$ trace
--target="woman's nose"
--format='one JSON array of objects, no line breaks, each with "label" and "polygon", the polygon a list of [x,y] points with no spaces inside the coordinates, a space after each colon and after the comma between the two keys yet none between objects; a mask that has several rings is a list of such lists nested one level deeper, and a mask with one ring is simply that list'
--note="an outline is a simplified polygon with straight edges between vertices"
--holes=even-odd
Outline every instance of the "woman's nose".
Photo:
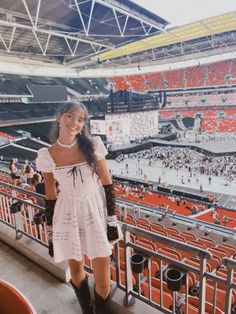
[{"label": "woman's nose", "polygon": [[78,123],[77,119],[73,118],[72,120],[72,124],[73,126],[77,126],[78,124]]}]

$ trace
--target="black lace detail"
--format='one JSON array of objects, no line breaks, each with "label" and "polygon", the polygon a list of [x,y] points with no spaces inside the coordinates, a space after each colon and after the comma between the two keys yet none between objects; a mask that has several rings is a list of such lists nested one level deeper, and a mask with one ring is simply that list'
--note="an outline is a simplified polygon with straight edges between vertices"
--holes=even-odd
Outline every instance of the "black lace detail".
[{"label": "black lace detail", "polygon": [[53,249],[53,245],[52,238],[53,238],[52,233],[52,226],[54,211],[56,200],[49,200],[45,199],[45,212],[47,227],[46,232],[47,230],[48,240],[48,251],[50,256],[53,257],[54,255]]},{"label": "black lace detail", "polygon": [[114,241],[118,239],[119,237],[118,229],[117,226],[111,226],[107,225],[107,233],[108,241]]},{"label": "black lace detail", "polygon": [[115,215],[115,200],[114,185],[112,184],[108,184],[110,185],[104,185],[103,187],[105,191],[106,201],[107,208],[107,212],[108,216],[112,216]]},{"label": "black lace detail", "polygon": [[57,200],[47,200],[46,198],[45,203],[45,213],[47,225],[52,225],[52,222],[54,213],[54,209],[56,201]]},{"label": "black lace detail", "polygon": [[[73,178],[73,185],[75,189],[76,180],[78,176],[78,174],[77,167],[79,166],[74,166],[72,169],[67,172],[67,174],[71,174]],[[82,184],[83,183],[83,179],[81,170],[79,167],[79,171]]]}]

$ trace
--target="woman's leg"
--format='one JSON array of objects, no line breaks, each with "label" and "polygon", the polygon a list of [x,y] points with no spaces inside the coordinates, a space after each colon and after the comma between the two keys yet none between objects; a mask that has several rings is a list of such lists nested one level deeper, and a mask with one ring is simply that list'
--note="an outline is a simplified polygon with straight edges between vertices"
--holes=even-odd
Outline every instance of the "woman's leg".
[{"label": "woman's leg", "polygon": [[88,281],[87,277],[85,276],[84,267],[84,262],[82,261],[70,260],[68,261],[71,273],[71,284],[74,290],[78,300],[81,306],[83,314],[93,314],[93,307],[89,290]]},{"label": "woman's leg", "polygon": [[105,257],[101,258],[96,258],[92,261],[93,265],[93,269],[95,281],[95,314],[109,314],[113,313],[110,310],[109,306],[110,282],[110,264],[109,257]]},{"label": "woman's leg", "polygon": [[72,260],[68,260],[68,262],[70,269],[72,282],[73,282],[75,286],[79,287],[84,278],[85,278],[84,265],[83,261],[78,261],[74,260],[70,259]]},{"label": "woman's leg", "polygon": [[95,281],[95,289],[96,293],[102,297],[104,300],[108,297],[110,290],[110,258],[108,257],[99,257],[92,260],[93,270]]}]

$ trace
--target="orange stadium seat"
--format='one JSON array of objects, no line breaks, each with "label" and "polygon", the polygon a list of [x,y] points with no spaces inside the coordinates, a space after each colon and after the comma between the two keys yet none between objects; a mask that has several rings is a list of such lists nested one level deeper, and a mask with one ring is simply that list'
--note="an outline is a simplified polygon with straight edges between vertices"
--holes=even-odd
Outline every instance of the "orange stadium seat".
[{"label": "orange stadium seat", "polygon": [[0,280],[0,313],[5,314],[18,314],[16,313],[23,314],[36,314],[36,311],[29,301],[19,290],[9,283],[3,280]]},{"label": "orange stadium seat", "polygon": [[195,235],[193,233],[187,232],[183,232],[179,234],[185,238],[185,241],[191,241],[196,239]]},{"label": "orange stadium seat", "polygon": [[215,241],[208,238],[202,237],[203,238],[199,238],[198,237],[197,242],[202,243],[207,247],[205,248],[212,248],[216,245]]},{"label": "orange stadium seat", "polygon": [[[163,292],[161,296],[160,291],[160,290],[157,289],[153,287],[151,287],[151,300],[159,305],[162,297],[163,307],[170,309],[172,305],[172,298],[171,294],[164,291]],[[144,296],[149,299],[149,286],[147,282],[142,282],[141,285],[141,289],[143,293]]]},{"label": "orange stadium seat", "polygon": [[[116,269],[116,267],[112,265],[110,265],[110,267],[111,279],[116,282],[117,282]],[[125,271],[121,270],[120,270],[120,276],[121,284],[124,285],[126,284],[125,277]],[[136,280],[134,276],[132,274],[132,281],[134,287],[136,284]]]},{"label": "orange stadium seat", "polygon": [[[199,298],[194,296],[188,296],[188,314],[198,314],[199,308]],[[203,313],[210,314],[214,313],[217,314],[224,314],[224,312],[220,309],[217,306],[215,309],[215,313],[213,310],[213,306],[210,302],[206,301],[205,304],[205,312]],[[185,302],[184,302],[181,307],[181,313],[185,314],[186,313],[185,308]]]},{"label": "orange stadium seat", "polygon": [[163,225],[160,224],[155,222],[151,222],[153,223],[150,223],[150,226],[153,228],[158,228],[162,230],[164,229]]},{"label": "orange stadium seat", "polygon": [[178,230],[174,228],[168,227],[169,228],[164,228],[164,231],[167,232],[168,236],[173,235],[178,235],[179,233],[179,231]]},{"label": "orange stadium seat", "polygon": [[144,238],[139,238],[139,239],[135,241],[135,245],[136,244],[138,245],[146,248],[153,251],[156,251],[157,247],[156,247],[155,243],[154,243],[151,241]]},{"label": "orange stadium seat", "polygon": [[[222,288],[217,287],[216,292],[216,306],[223,311],[224,311],[226,296],[226,290],[220,289]],[[207,301],[212,304],[213,304],[214,300],[214,285],[207,283],[206,286],[206,301]],[[232,293],[231,300],[232,305],[234,305],[236,300],[235,293]],[[210,282],[209,280],[208,282]]]},{"label": "orange stadium seat", "polygon": [[217,248],[222,249],[223,249],[223,250],[228,252],[229,256],[232,256],[236,254],[236,248],[231,245],[225,244],[220,244],[222,245],[218,245]]}]

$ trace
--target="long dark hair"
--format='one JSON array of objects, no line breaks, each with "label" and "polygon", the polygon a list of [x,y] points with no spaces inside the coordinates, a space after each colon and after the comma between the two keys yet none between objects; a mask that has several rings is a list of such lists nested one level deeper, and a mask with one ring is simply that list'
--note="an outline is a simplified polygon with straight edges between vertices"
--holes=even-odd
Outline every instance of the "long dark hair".
[{"label": "long dark hair", "polygon": [[[78,146],[78,147],[82,152],[86,158],[86,160],[95,173],[99,176],[99,172],[98,163],[97,159],[94,153],[94,146],[91,137],[90,131],[88,125],[89,117],[88,112],[85,106],[80,102],[71,101],[63,104],[57,111],[57,116],[71,111],[75,109],[79,108],[83,110],[85,114],[85,121],[83,129],[82,128],[81,133],[76,135]],[[59,122],[56,120],[52,127],[50,134],[50,139],[52,144],[56,143],[57,140],[59,136]]]},{"label": "long dark hair", "polygon": [[15,159],[13,158],[10,160],[9,169],[11,172],[13,170],[12,167],[14,163]]}]

